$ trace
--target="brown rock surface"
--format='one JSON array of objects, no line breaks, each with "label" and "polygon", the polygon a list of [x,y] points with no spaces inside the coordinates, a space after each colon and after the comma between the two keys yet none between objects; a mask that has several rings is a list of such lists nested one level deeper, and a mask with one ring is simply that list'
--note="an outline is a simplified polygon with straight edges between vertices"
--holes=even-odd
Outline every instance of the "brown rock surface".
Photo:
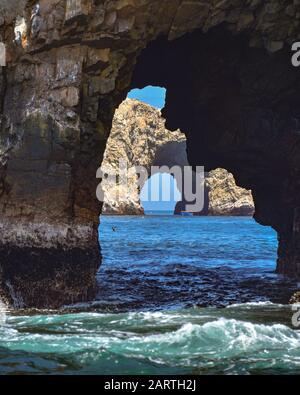
[{"label": "brown rock surface", "polygon": [[[104,170],[109,174],[112,169],[118,171],[120,159],[126,161],[129,169],[135,166],[143,166],[149,175],[151,175],[151,166],[168,165],[187,165],[185,135],[179,131],[173,132],[168,131],[165,127],[165,121],[161,116],[160,111],[148,105],[135,100],[127,99],[120,106],[116,111],[110,136],[108,140],[102,166]],[[105,214],[121,214],[138,215],[144,213],[139,197],[140,191],[137,177],[134,171],[128,181],[128,193],[121,190],[119,186],[107,180],[103,181],[102,186],[105,193],[105,200],[102,212]],[[166,161],[164,164],[164,150],[168,150]],[[123,196],[121,200],[115,198],[119,196]],[[175,149],[178,153],[176,156]]]},{"label": "brown rock surface", "polygon": [[233,175],[224,169],[217,169],[210,172],[206,175],[206,185],[208,189],[208,214],[215,216],[231,215],[242,216],[252,216],[254,213],[254,204],[251,192],[236,185]]},{"label": "brown rock surface", "polygon": [[[126,99],[119,107],[115,113],[112,129],[107,144],[102,166],[108,174],[114,171],[118,173],[119,161],[124,160],[128,164],[128,168],[135,166],[144,166],[150,176],[151,166],[162,165],[171,168],[176,165],[182,167],[188,165],[186,150],[186,139],[184,133],[168,131],[165,127],[165,121],[161,116],[161,111],[136,100]],[[207,173],[205,185],[208,191],[206,198],[205,207],[208,206],[208,211],[202,213],[206,215],[254,215],[254,205],[251,192],[236,186],[233,176],[223,169],[218,169]],[[112,180],[103,180],[102,185],[105,195],[105,199],[102,211],[103,214],[123,215],[140,215],[145,213],[140,201],[140,190],[136,175],[134,172],[128,181],[128,189],[123,189]]]},{"label": "brown rock surface", "polygon": [[295,293],[291,298],[289,303],[292,304],[300,304],[300,291],[299,291]]}]

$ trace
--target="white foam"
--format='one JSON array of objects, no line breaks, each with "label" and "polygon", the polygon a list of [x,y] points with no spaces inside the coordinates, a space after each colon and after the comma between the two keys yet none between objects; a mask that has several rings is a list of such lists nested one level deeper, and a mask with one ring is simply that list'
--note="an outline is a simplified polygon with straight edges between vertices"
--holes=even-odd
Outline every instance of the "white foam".
[{"label": "white foam", "polygon": [[279,304],[275,304],[270,301],[266,301],[262,302],[255,302],[239,303],[226,306],[226,308],[231,308],[256,307],[283,307],[286,305]]}]

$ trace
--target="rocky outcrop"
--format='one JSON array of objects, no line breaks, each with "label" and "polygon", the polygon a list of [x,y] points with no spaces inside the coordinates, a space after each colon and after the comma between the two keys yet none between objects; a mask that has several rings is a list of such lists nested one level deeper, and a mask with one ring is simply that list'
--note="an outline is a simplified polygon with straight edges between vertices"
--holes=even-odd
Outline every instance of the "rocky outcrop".
[{"label": "rocky outcrop", "polygon": [[[73,283],[69,283],[75,256],[83,272],[95,273],[100,262],[97,234],[98,217],[102,207],[94,195],[99,181],[94,176],[102,161],[115,110],[124,99],[130,89],[151,84],[167,87],[166,106],[163,113],[169,130],[184,130],[187,137],[188,159],[191,165],[205,165],[207,169],[225,168],[232,173],[239,186],[252,190],[256,206],[255,218],[262,224],[272,226],[279,234],[278,272],[295,276],[300,276],[300,200],[299,70],[291,66],[291,44],[299,38],[300,3],[291,0],[247,1],[133,0],[75,0],[26,0],[20,7],[0,7],[0,40],[6,44],[8,65],[0,71],[1,154],[0,185],[0,206],[2,229],[11,236],[0,241],[0,286],[9,301],[13,292],[21,294],[24,306],[38,305],[41,296],[40,281],[47,285],[40,306],[54,306],[60,301],[81,300],[91,296],[95,289],[95,281],[90,274],[82,283],[80,292],[74,292]],[[29,272],[35,267],[30,283],[24,280],[21,286],[15,274]],[[21,37],[15,35],[15,23],[17,16],[24,18]],[[43,225],[52,230],[46,240]],[[73,247],[80,238],[80,255]],[[55,297],[51,294],[50,289],[57,289]],[[57,263],[52,271],[50,262]],[[42,270],[45,261],[50,263]],[[25,232],[19,230],[20,222]]]},{"label": "rocky outcrop", "polygon": [[[146,104],[135,100],[127,99],[119,107],[115,113],[112,129],[107,144],[102,166],[103,170],[108,174],[115,172],[119,175],[119,166],[120,160],[124,160],[130,169],[134,166],[143,166],[150,175],[151,166],[167,166],[171,168],[175,166],[183,167],[188,165],[186,150],[186,138],[184,134],[177,131],[171,132],[165,128],[165,121],[161,116],[160,111]],[[204,208],[200,215],[254,215],[254,205],[251,192],[236,186],[233,176],[224,169],[218,169],[206,174],[205,181],[206,192]],[[145,214],[140,199],[140,187],[134,171],[128,181],[127,188],[123,188],[112,179],[104,179],[101,184],[105,194],[105,198],[102,213],[117,215],[138,215]]]},{"label": "rocky outcrop", "polygon": [[208,214],[216,216],[252,216],[254,213],[254,204],[251,192],[236,185],[233,175],[224,169],[216,169],[206,174],[206,186],[208,190]]},{"label": "rocky outcrop", "polygon": [[291,304],[298,304],[299,306],[300,302],[300,292],[296,292],[291,298],[289,302]]},{"label": "rocky outcrop", "polygon": [[[119,174],[119,164],[120,160],[125,161],[129,169],[135,166],[143,166],[150,177],[151,173],[151,167],[165,165],[171,167],[177,165],[183,166],[187,163],[186,152],[185,135],[179,131],[171,132],[165,128],[165,121],[161,116],[160,111],[148,105],[135,100],[127,99],[120,106],[116,111],[110,136],[108,140],[106,149],[102,165],[103,170],[109,174],[114,170]],[[120,186],[109,180],[103,180],[102,187],[105,193],[105,198],[102,213],[107,214],[118,214],[139,215],[144,213],[140,200],[140,193],[142,186],[139,186],[136,173],[133,171],[128,180],[128,188],[123,188],[127,191],[122,191]]]}]

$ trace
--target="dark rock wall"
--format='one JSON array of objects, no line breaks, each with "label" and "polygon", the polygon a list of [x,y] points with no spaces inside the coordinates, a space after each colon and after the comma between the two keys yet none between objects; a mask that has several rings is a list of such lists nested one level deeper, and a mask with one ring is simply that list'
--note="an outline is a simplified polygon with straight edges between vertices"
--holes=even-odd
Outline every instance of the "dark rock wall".
[{"label": "dark rock wall", "polygon": [[[12,293],[21,297],[24,306],[52,306],[89,297],[95,292],[94,274],[100,262],[97,240],[97,225],[101,204],[96,200],[95,193],[98,182],[95,175],[103,156],[115,109],[125,97],[130,88],[152,83],[168,87],[165,115],[168,128],[186,130],[190,164],[205,164],[208,170],[222,166],[233,173],[239,185],[253,190],[256,206],[256,218],[260,223],[272,226],[278,231],[280,243],[278,271],[299,275],[299,101],[297,95],[299,86],[298,70],[291,67],[290,44],[299,37],[300,3],[290,0],[271,1],[253,0],[195,1],[175,0],[77,0],[78,8],[70,13],[65,0],[27,0],[21,8],[0,6],[0,37],[7,47],[7,67],[1,69],[0,199],[1,227],[0,256],[2,291],[10,301]],[[32,275],[31,280],[18,281],[14,275],[33,268],[33,273],[41,273],[44,283],[58,292],[41,298],[40,277]],[[69,282],[73,261],[79,272],[90,272],[79,286]],[[14,26],[17,15],[24,17],[25,30],[15,42]],[[55,261],[55,267],[47,272],[43,265]],[[82,252],[76,254],[78,246]]]}]

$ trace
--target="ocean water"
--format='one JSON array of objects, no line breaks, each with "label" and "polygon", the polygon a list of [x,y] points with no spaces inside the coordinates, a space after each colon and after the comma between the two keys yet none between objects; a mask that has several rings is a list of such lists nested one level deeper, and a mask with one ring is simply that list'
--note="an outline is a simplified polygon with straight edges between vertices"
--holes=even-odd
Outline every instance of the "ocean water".
[{"label": "ocean water", "polygon": [[0,374],[250,374],[300,374],[300,331],[292,325],[292,308],[287,304],[291,294],[297,290],[298,284],[275,273],[277,241],[275,233],[270,229],[259,226],[251,218],[233,217],[184,217],[162,216],[132,217],[112,217],[106,216],[101,219],[101,240],[103,263],[98,275],[99,291],[95,300],[89,303],[65,307],[59,311],[25,311],[13,312],[0,308]]}]

